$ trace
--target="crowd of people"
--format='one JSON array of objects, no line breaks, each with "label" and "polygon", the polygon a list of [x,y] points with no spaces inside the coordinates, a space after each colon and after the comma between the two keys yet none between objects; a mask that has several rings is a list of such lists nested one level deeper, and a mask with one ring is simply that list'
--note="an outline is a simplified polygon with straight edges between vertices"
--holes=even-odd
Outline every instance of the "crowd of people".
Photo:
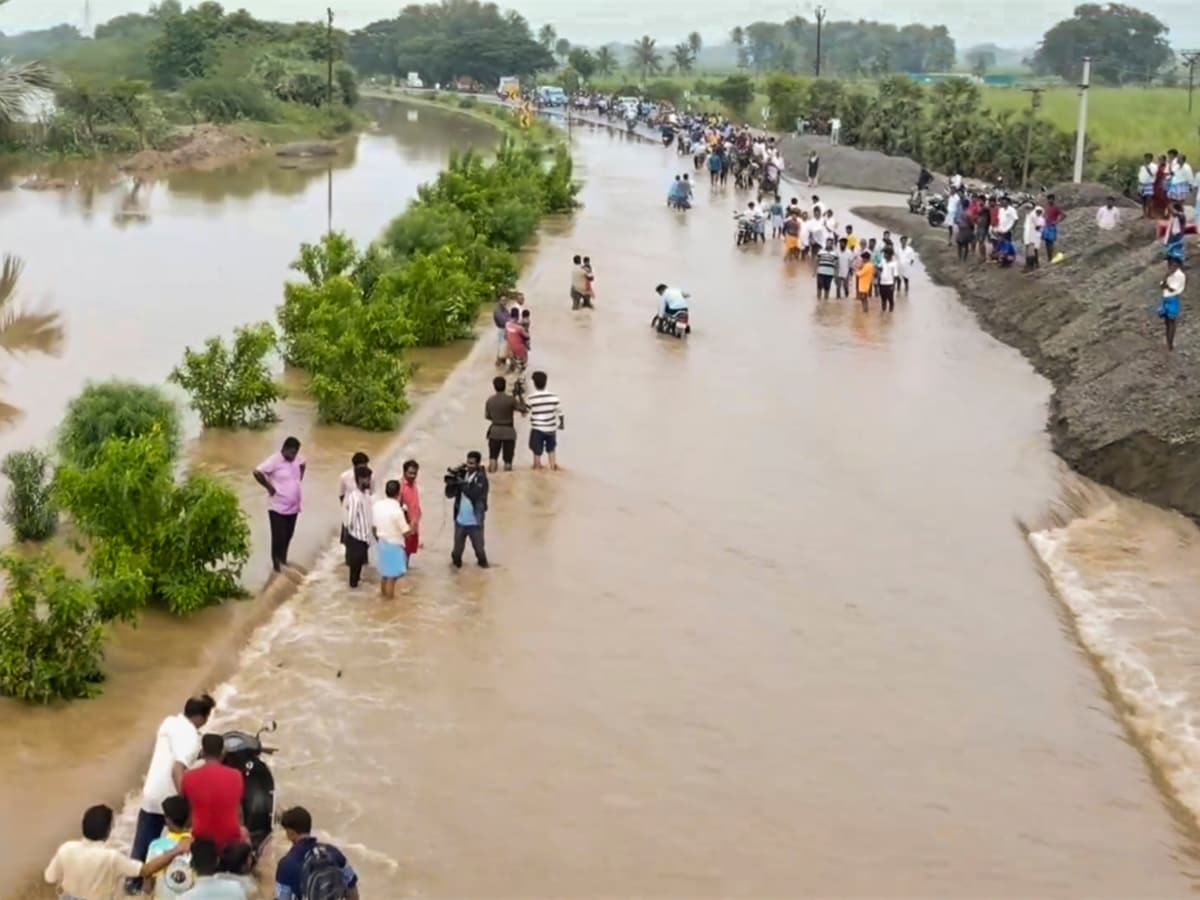
[{"label": "crowd of people", "polygon": [[[46,882],[57,887],[63,900],[109,900],[121,892],[128,895],[148,894],[160,900],[249,900],[259,895],[252,871],[257,855],[242,819],[243,777],[239,770],[224,764],[225,739],[219,732],[202,733],[216,707],[212,696],[189,697],[180,713],[167,717],[159,726],[143,787],[132,846],[128,856],[108,843],[114,824],[114,811],[106,805],[91,806],[83,813],[80,838],[62,843],[43,872]],[[313,836],[312,814],[296,805],[282,812],[279,823],[290,846],[275,865],[273,900],[358,900],[359,878],[340,849]]]}]

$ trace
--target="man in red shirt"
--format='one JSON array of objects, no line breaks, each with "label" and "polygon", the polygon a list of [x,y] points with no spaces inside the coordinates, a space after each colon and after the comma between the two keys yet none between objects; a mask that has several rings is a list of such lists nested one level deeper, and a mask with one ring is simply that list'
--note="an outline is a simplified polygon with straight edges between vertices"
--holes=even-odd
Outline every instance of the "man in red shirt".
[{"label": "man in red shirt", "polygon": [[246,840],[241,824],[241,802],[244,790],[243,773],[223,764],[224,742],[220,734],[204,734],[201,743],[203,765],[184,773],[180,792],[190,802],[192,815],[192,833],[194,838],[211,840],[220,848]]}]

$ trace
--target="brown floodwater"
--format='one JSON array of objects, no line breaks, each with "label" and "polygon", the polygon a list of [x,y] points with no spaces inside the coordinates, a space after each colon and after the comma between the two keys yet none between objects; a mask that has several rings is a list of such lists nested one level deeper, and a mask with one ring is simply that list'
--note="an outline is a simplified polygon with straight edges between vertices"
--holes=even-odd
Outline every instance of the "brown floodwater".
[{"label": "brown floodwater", "polygon": [[[1192,894],[1200,884],[1196,829],[1180,781],[1192,768],[1184,753],[1175,772],[1139,719],[1120,669],[1080,610],[1120,573],[1121,597],[1150,585],[1144,606],[1172,598],[1170,629],[1152,615],[1130,630],[1120,609],[1098,616],[1157,673],[1165,634],[1188,631],[1200,546],[1191,524],[1087,485],[1057,463],[1043,431],[1049,387],[1017,353],[984,335],[952,294],[919,274],[891,317],[815,297],[810,271],[781,264],[779,245],[738,250],[733,243],[734,192],[701,196],[686,217],[665,209],[665,189],[680,165],[673,153],[581,127],[575,133],[585,208],[544,228],[522,280],[533,311],[533,367],[546,369],[567,410],[558,473],[519,471],[494,476],[487,530],[493,569],[449,569],[450,509],[439,499],[440,471],[483,443],[482,407],[492,374],[490,333],[419,407],[376,466],[387,476],[409,455],[424,463],[425,547],[394,603],[346,586],[325,512],[307,511],[299,529],[326,546],[303,589],[268,617],[224,668],[217,728],[276,719],[281,803],[307,805],[323,832],[347,850],[363,877],[364,897],[544,897],[555,896],[1162,897]],[[153,618],[142,626],[141,654],[103,698],[114,719],[69,712],[8,713],[0,772],[64,773],[50,794],[85,806],[88,753],[148,752],[157,718],[179,705],[183,669],[198,666],[198,629]],[[647,327],[659,280],[692,290],[695,333],[681,343]],[[572,253],[590,253],[597,269],[597,310],[572,314],[566,296]],[[239,472],[270,441],[208,436],[193,451]],[[821,188],[822,198],[861,233],[877,233],[846,210],[885,197]],[[331,466],[309,476],[308,497],[333,493],[337,458],[355,438],[331,435]],[[21,829],[16,803],[3,803],[4,847]],[[1171,671],[1184,679],[1188,660],[1173,653]]]}]

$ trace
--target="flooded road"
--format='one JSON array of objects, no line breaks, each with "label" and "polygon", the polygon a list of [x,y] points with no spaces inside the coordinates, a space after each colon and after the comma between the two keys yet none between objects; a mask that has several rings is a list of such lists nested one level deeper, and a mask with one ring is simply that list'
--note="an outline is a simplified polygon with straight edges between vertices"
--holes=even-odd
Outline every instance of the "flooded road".
[{"label": "flooded road", "polygon": [[[1051,455],[1043,430],[1049,386],[1014,352],[983,335],[952,294],[919,276],[890,319],[839,301],[817,303],[809,270],[782,266],[779,247],[734,248],[731,190],[681,217],[662,206],[667,183],[679,168],[675,154],[582,128],[576,134],[585,209],[545,229],[522,282],[533,312],[533,367],[546,369],[567,411],[558,474],[519,471],[493,477],[488,532],[492,570],[448,568],[452,524],[439,473],[482,444],[492,345],[485,339],[413,417],[382,471],[388,477],[408,455],[423,462],[425,546],[395,603],[348,589],[331,550],[301,592],[255,633],[219,694],[218,727],[278,719],[276,770],[283,805],[302,803],[362,872],[364,897],[830,896],[915,897],[1184,897],[1199,886],[1195,826],[1154,780],[1157,769],[1111,701],[1118,693],[1080,644],[1054,576],[1018,523],[1057,534],[1051,511],[1070,508],[1081,485]],[[648,325],[659,280],[692,290],[695,332],[685,343],[656,336]],[[566,295],[572,253],[590,253],[597,269],[597,310],[572,314]],[[68,766],[93,741],[150,740],[150,735],[50,734],[42,752]],[[861,233],[877,233],[844,210],[879,198],[824,188],[821,197]],[[1169,532],[1173,517],[1148,510],[1139,521],[1145,533]],[[192,652],[179,628],[161,652]]]}]

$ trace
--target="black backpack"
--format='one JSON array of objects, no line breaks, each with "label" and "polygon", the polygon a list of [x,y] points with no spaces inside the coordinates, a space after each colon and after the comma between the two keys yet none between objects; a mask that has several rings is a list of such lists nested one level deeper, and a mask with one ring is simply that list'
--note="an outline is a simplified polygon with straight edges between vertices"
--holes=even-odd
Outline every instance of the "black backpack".
[{"label": "black backpack", "polygon": [[344,900],[347,890],[342,877],[341,868],[337,861],[333,850],[329,845],[318,843],[305,856],[301,874],[302,900]]}]

